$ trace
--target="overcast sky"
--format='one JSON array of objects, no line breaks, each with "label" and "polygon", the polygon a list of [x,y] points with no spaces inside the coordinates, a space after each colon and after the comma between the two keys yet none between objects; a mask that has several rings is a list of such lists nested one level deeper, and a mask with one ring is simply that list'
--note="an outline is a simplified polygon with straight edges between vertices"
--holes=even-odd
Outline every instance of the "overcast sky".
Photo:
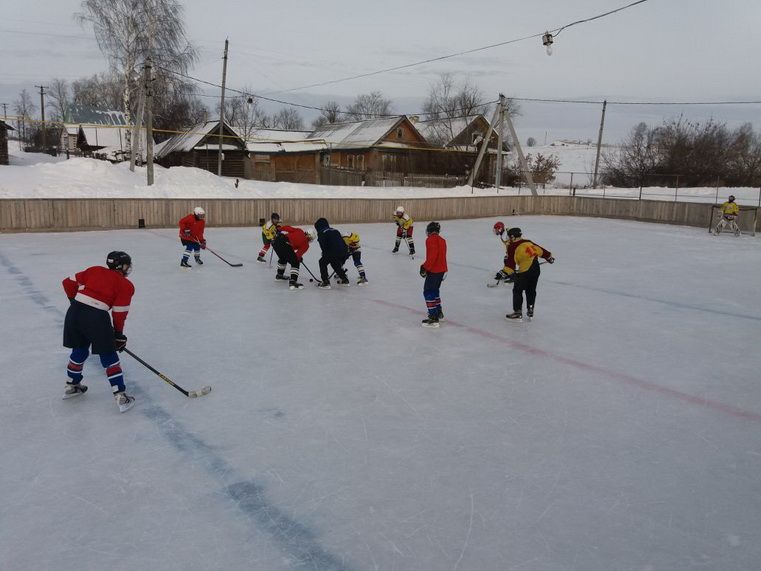
[{"label": "overcast sky", "polygon": [[[548,57],[538,38],[391,73],[307,89],[294,88],[409,63],[539,33],[628,4],[631,0],[391,0],[381,2],[357,0],[280,0],[276,1],[184,0],[188,37],[198,46],[201,58],[190,74],[218,84],[221,80],[221,59],[225,37],[230,38],[229,87],[249,86],[261,94],[315,106],[333,97],[345,102],[357,94],[379,89],[394,102],[395,113],[418,112],[430,85],[443,71],[479,86],[489,100],[501,91],[514,97],[700,101],[761,99],[761,77],[756,66],[761,47],[761,1],[755,0],[651,0],[608,17],[568,28],[556,38],[553,55]],[[0,102],[12,103],[19,91],[59,76],[70,80],[108,69],[89,29],[80,27],[72,17],[80,8],[80,0],[0,0]],[[526,103],[517,124],[519,131],[538,137],[596,137],[600,107]],[[759,128],[760,105],[748,107],[673,108],[611,108],[608,134],[621,135],[638,119],[653,123],[682,112],[698,120],[711,116],[733,125],[750,120]]]}]

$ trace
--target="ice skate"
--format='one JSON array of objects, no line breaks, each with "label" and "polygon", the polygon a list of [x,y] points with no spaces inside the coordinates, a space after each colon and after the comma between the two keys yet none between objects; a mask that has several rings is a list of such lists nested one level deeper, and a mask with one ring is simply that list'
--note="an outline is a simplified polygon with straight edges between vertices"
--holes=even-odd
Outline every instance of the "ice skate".
[{"label": "ice skate", "polygon": [[430,328],[438,328],[440,325],[438,317],[432,317],[430,316],[422,320],[421,324],[423,327]]},{"label": "ice skate", "polygon": [[262,263],[266,263],[266,259],[264,257],[260,256],[258,256],[256,260],[258,262]]},{"label": "ice skate", "polygon": [[363,286],[368,284],[369,283],[365,276],[360,276],[357,281],[356,284],[359,286]]},{"label": "ice skate", "polygon": [[289,289],[292,290],[300,290],[304,288],[304,284],[292,281],[289,284]]},{"label": "ice skate", "polygon": [[283,274],[278,273],[275,277],[276,280],[287,281],[290,279]]},{"label": "ice skate", "polygon": [[394,247],[393,251],[392,249],[392,254],[394,254],[398,253],[399,249],[398,246],[396,247]]},{"label": "ice skate", "polygon": [[180,267],[185,268],[189,268],[193,267],[189,264],[187,259],[184,258],[181,260]]},{"label": "ice skate", "polygon": [[123,413],[127,411],[134,406],[135,402],[135,398],[126,394],[127,393],[122,391],[114,394],[114,397],[121,413]]},{"label": "ice skate", "polygon": [[318,288],[323,289],[331,289],[331,286],[329,281],[321,281],[316,284]]},{"label": "ice skate", "polygon": [[195,256],[195,263],[198,265],[203,265],[203,261],[201,260],[200,256]]},{"label": "ice skate", "polygon": [[77,384],[67,382],[65,388],[64,394],[62,398],[64,400],[76,397],[84,394],[88,390],[87,386],[81,383]]},{"label": "ice skate", "polygon": [[444,319],[444,315],[442,310],[439,310],[437,319],[440,321],[443,321]]},{"label": "ice skate", "polygon": [[512,312],[514,313],[507,314],[506,317],[509,321],[521,322],[523,321],[522,314],[521,312]]},{"label": "ice skate", "polygon": [[346,278],[342,279],[340,277],[337,281],[337,285],[339,285],[347,287],[350,285],[350,281]]}]

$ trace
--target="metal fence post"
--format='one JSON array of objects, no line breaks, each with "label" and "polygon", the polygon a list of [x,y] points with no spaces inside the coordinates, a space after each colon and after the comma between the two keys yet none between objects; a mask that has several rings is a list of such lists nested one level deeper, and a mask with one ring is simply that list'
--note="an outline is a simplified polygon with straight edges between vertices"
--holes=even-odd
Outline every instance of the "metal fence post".
[{"label": "metal fence post", "polygon": [[719,184],[719,180],[717,176],[716,185],[715,204],[718,204]]},{"label": "metal fence post", "polygon": [[[569,194],[571,194],[571,191],[573,187],[573,172],[571,172],[570,175],[571,175],[570,177]],[[760,190],[760,197],[761,195],[761,188]]]},{"label": "metal fence post", "polygon": [[678,197],[678,191],[679,175],[676,175],[675,190],[675,202],[677,201]]}]

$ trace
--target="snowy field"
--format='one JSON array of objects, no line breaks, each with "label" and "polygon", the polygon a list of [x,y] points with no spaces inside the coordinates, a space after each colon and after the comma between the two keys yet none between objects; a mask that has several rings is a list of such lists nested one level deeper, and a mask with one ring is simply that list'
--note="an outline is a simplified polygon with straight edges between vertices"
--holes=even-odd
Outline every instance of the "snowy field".
[{"label": "snowy field", "polygon": [[[11,147],[10,166],[0,167],[0,198],[282,198],[420,198],[466,196],[525,195],[529,193],[528,188],[473,188],[466,186],[450,188],[378,187],[335,186],[281,182],[269,182],[240,179],[237,189],[233,178],[219,177],[208,171],[192,167],[155,168],[155,185],[147,187],[145,167],[131,172],[127,163],[113,164],[95,159],[54,157],[38,153],[23,153]],[[722,203],[732,193],[740,205],[761,206],[761,190],[757,188],[711,187],[685,188],[645,187],[640,194],[640,188],[577,189],[576,196],[605,196],[614,198],[656,200]],[[594,160],[595,148],[584,145],[562,145],[557,144],[530,148],[530,153],[555,154],[561,162],[556,184],[537,190],[541,195],[569,195],[569,171],[590,171],[587,161]],[[576,173],[573,186],[582,186],[589,183],[588,176]]]},{"label": "snowy field", "polygon": [[[523,216],[504,220],[552,251],[558,262],[542,267],[535,321],[521,324],[506,322],[511,290],[484,286],[501,264],[503,249],[491,232],[492,219],[443,222],[442,235],[448,240],[450,273],[441,290],[446,321],[436,330],[420,328],[424,310],[417,259],[391,254],[393,224],[340,226],[361,233],[369,286],[355,287],[356,271],[349,266],[352,287],[322,291],[311,285],[296,293],[274,280],[274,269],[254,262],[260,239],[257,229],[207,229],[209,246],[244,267],[232,269],[206,252],[204,267],[181,271],[176,230],[0,235],[0,316],[3,326],[0,470],[0,568],[11,570],[444,570],[592,570],[757,569],[760,556],[761,399],[759,341],[761,330],[761,242],[752,237],[710,236],[705,230],[613,220]],[[61,401],[68,352],[60,346],[63,316],[68,304],[60,284],[65,276],[102,261],[111,249],[124,249],[133,255],[136,292],[126,329],[130,349],[187,389],[212,384],[210,395],[190,401],[125,354],[122,360],[128,389],[138,397],[136,407],[119,415],[99,363],[91,358],[85,369],[86,397]],[[317,271],[315,247],[306,254],[306,264]],[[424,223],[418,222],[415,236],[422,252]]]}]

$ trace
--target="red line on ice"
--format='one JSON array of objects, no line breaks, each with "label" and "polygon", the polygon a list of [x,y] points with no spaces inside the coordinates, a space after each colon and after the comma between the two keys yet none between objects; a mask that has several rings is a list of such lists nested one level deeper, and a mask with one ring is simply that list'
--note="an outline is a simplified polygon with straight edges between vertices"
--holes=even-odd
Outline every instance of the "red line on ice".
[{"label": "red line on ice", "polygon": [[[553,360],[559,363],[571,366],[578,369],[599,374],[619,382],[672,397],[681,401],[727,414],[733,417],[761,423],[761,414],[748,411],[739,408],[686,393],[603,367],[553,353],[521,342],[506,338],[490,332],[452,321],[447,319],[446,323],[482,337],[504,344],[514,349],[530,354]],[[377,299],[372,299],[376,303],[387,306],[422,314],[422,311],[403,305]]]}]

